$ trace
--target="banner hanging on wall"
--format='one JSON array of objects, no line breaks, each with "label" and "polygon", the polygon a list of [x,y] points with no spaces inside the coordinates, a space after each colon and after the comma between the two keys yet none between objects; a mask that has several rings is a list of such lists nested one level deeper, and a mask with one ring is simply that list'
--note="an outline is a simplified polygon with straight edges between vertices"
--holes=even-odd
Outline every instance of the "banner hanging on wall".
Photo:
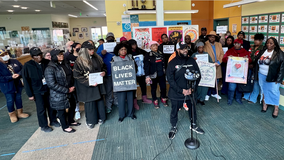
[{"label": "banner hanging on wall", "polygon": [[148,44],[150,43],[151,39],[151,35],[150,31],[151,32],[150,28],[135,28],[134,31],[134,38],[137,42],[138,47],[143,48],[141,49],[149,50],[149,48]]},{"label": "banner hanging on wall", "polygon": [[162,35],[163,34],[167,34],[167,27],[161,27],[157,28],[152,28],[152,40],[155,41],[157,41],[160,45],[162,42],[161,34]]},{"label": "banner hanging on wall", "polygon": [[199,37],[198,30],[198,25],[191,25],[189,26],[184,26],[184,36],[187,35],[189,35],[191,38],[191,42],[195,42]]},{"label": "banner hanging on wall", "polygon": [[169,41],[175,43],[175,44],[179,42],[183,41],[183,28],[182,26],[179,26],[175,27],[168,27],[168,31]]}]

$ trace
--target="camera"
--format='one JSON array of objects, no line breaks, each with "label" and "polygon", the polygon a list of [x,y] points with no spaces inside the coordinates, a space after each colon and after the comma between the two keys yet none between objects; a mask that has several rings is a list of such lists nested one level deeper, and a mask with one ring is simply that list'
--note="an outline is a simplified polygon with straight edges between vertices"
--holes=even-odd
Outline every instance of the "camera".
[{"label": "camera", "polygon": [[200,73],[199,75],[198,71],[193,71],[195,70],[190,71],[189,69],[186,69],[185,78],[190,81],[195,81],[200,77]]}]

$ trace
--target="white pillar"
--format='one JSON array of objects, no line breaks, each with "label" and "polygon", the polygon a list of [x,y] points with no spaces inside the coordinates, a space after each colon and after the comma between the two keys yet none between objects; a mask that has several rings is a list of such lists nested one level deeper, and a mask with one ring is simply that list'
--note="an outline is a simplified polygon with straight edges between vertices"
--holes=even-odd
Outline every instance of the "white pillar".
[{"label": "white pillar", "polygon": [[159,26],[164,26],[164,5],[163,0],[156,0],[156,25]]}]

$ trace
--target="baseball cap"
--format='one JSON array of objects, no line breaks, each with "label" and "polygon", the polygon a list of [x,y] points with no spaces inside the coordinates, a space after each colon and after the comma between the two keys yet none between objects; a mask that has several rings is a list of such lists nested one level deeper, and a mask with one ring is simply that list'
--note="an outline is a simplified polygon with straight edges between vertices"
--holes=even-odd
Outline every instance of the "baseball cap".
[{"label": "baseball cap", "polygon": [[54,49],[50,52],[51,56],[56,56],[60,53],[61,53],[65,51],[58,49]]},{"label": "baseball cap", "polygon": [[243,40],[239,39],[235,39],[234,42],[234,43],[238,43],[242,45],[243,44]]},{"label": "baseball cap", "polygon": [[207,29],[208,28],[205,27],[201,28],[201,31],[207,31]]},{"label": "baseball cap", "polygon": [[126,41],[128,40],[124,37],[121,37],[120,40],[120,42],[125,41]]},{"label": "baseball cap", "polygon": [[43,53],[42,52],[40,49],[41,48],[36,47],[32,47],[30,50],[30,55],[33,56],[37,56]]},{"label": "baseball cap", "polygon": [[107,33],[107,34],[106,38],[110,37],[114,37],[114,34],[111,32]]},{"label": "baseball cap", "polygon": [[245,35],[246,34],[242,31],[241,31],[237,33],[239,34],[237,35],[242,34],[243,34],[244,37]]},{"label": "baseball cap", "polygon": [[159,43],[155,41],[151,41],[149,45],[149,47],[150,47],[155,44],[157,44],[159,47]]},{"label": "baseball cap", "polygon": [[81,48],[94,49],[94,47],[90,42],[86,41],[82,44]]},{"label": "baseball cap", "polygon": [[186,44],[181,44],[179,49],[184,50],[182,49],[187,49],[188,47],[188,45]]}]

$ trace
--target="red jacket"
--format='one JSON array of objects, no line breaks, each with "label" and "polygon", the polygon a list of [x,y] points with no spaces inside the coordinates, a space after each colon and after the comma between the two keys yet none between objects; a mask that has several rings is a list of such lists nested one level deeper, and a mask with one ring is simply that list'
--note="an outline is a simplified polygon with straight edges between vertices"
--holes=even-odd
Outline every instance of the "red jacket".
[{"label": "red jacket", "polygon": [[250,52],[249,52],[243,48],[242,48],[239,50],[237,50],[233,47],[227,51],[222,60],[224,63],[227,63],[228,59],[229,56],[240,57],[246,57],[246,55],[248,59],[249,57],[249,63],[253,62],[252,61],[250,56]]}]

